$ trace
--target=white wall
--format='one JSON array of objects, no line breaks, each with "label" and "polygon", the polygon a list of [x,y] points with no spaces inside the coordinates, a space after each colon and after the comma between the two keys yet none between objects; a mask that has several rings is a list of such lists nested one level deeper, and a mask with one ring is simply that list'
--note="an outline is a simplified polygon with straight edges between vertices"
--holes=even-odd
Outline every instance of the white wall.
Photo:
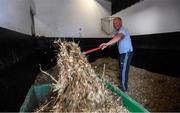
[{"label": "white wall", "polygon": [[129,30],[132,35],[151,34],[160,33],[173,32],[180,31],[180,0],[145,0],[132,6],[112,16],[118,16],[122,17],[124,26],[126,26]]},{"label": "white wall", "polygon": [[30,8],[32,4],[31,5],[32,1],[30,0],[0,0],[0,27],[1,27],[13,30],[19,32],[27,34],[31,34],[31,23],[32,21],[30,15]]},{"label": "white wall", "polygon": [[[83,37],[102,37],[101,25],[100,19],[107,16],[111,15],[111,3],[104,0],[35,0],[36,9],[35,24],[36,35],[42,36],[53,37],[79,37],[80,35]],[[78,29],[82,29],[81,31]]]}]

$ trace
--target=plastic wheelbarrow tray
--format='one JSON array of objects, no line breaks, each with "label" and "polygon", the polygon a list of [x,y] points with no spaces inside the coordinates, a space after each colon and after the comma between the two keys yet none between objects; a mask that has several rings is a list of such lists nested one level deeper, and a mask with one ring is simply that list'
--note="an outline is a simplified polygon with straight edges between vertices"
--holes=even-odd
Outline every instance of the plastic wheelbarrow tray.
[{"label": "plastic wheelbarrow tray", "polygon": [[[42,84],[40,85],[32,85],[26,96],[25,100],[22,105],[20,109],[20,112],[30,112],[34,110],[32,109],[34,109],[40,104],[44,102],[45,102],[45,101],[48,97],[48,96],[52,89],[51,84]],[[145,112],[149,113],[149,111],[148,111],[141,105],[126,94],[123,92],[118,88],[110,83],[106,83],[107,88],[111,90],[112,92],[121,97],[124,105],[127,109],[128,111],[133,112]]]}]

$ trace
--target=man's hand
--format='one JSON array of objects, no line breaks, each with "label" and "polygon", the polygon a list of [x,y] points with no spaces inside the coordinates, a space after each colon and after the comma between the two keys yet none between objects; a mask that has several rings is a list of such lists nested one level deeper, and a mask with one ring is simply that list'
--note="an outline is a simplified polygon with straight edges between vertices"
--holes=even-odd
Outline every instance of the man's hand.
[{"label": "man's hand", "polygon": [[101,49],[101,50],[105,49],[108,45],[108,43],[103,43],[99,46]]}]

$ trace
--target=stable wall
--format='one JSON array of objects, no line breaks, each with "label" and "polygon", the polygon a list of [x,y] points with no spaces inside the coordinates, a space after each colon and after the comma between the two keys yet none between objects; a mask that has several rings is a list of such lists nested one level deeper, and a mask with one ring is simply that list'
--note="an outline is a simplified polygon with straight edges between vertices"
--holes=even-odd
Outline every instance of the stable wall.
[{"label": "stable wall", "polygon": [[6,28],[12,30],[26,34],[32,35],[30,34],[32,33],[31,30],[32,20],[31,18],[30,11],[31,9],[34,14],[35,12],[35,5],[34,5],[32,0],[0,0],[0,27]]},{"label": "stable wall", "polygon": [[171,75],[174,75],[178,76],[179,75],[179,71],[178,69],[180,65],[180,59],[179,61],[180,52],[180,48],[179,44],[180,40],[180,21],[179,23],[180,17],[180,1],[178,0],[144,0],[132,6],[113,15],[111,16],[117,16],[121,17],[123,21],[123,25],[129,30],[133,44],[134,50],[134,54],[133,58],[132,65],[145,69],[149,70],[153,72],[164,73]]},{"label": "stable wall", "polygon": [[175,32],[180,31],[180,21],[179,23],[180,17],[180,1],[178,0],[145,0],[132,6],[113,15],[114,16],[118,16],[122,17],[124,26],[127,27],[131,34],[131,35],[135,35],[154,34],[171,32]]},{"label": "stable wall", "polygon": [[111,3],[107,1],[103,0],[35,0],[36,7],[37,11],[36,9],[35,23],[36,35],[40,36],[53,37],[103,37],[104,35],[101,30],[101,18],[106,17],[111,15]]}]

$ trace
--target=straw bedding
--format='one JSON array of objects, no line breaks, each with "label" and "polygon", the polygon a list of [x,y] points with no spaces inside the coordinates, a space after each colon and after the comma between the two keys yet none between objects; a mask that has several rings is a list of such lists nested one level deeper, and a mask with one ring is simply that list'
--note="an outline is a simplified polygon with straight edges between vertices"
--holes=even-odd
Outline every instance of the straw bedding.
[{"label": "straw bedding", "polygon": [[105,87],[105,83],[104,79],[98,77],[86,58],[85,55],[82,54],[80,49],[76,43],[72,42],[62,42],[58,40],[58,41],[55,42],[56,46],[58,49],[58,56],[57,54],[58,59],[56,68],[58,69],[58,72],[56,76],[50,74],[42,70],[40,71],[50,77],[53,82],[52,84],[53,88],[53,90],[50,95],[49,99],[35,110],[35,112],[128,112],[126,108],[124,107],[123,106],[120,98],[112,93],[112,92]]}]

